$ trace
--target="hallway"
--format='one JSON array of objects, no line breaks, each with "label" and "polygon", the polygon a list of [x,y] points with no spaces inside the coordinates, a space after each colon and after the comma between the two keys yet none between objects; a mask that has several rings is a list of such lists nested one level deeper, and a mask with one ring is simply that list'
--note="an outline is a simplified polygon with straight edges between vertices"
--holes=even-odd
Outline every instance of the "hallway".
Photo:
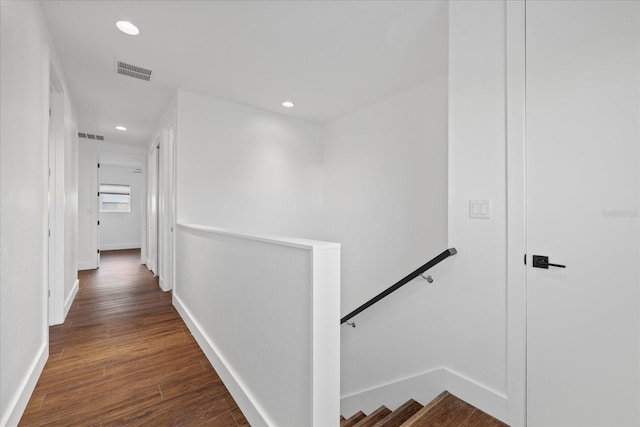
[{"label": "hallway", "polygon": [[140,250],[103,251],[99,270],[79,271],[80,289],[64,324],[50,328],[50,356],[20,423],[21,426],[65,425],[84,426],[139,425],[168,426],[249,426],[233,399],[211,366],[171,303],[171,294],[162,292],[158,286],[158,279],[140,263]]}]

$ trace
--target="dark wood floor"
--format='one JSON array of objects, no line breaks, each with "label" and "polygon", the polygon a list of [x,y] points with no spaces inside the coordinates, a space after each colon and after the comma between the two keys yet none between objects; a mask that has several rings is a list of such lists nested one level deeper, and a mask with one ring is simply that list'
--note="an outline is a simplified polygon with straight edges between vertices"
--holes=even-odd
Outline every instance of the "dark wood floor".
[{"label": "dark wood floor", "polygon": [[162,292],[156,279],[140,262],[139,250],[102,252],[100,269],[79,272],[80,289],[64,324],[50,328],[50,356],[20,423],[21,426],[101,426],[124,425],[174,426],[245,426],[249,425],[231,396],[191,335],[171,303],[171,294]]}]

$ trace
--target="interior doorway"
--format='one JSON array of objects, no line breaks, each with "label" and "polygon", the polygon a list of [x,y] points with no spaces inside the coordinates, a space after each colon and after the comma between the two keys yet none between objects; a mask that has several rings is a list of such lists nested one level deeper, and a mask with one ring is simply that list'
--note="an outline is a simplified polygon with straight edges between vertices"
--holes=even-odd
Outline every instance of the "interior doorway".
[{"label": "interior doorway", "polygon": [[165,291],[173,290],[174,278],[174,244],[173,233],[175,221],[175,208],[174,137],[173,127],[169,127],[161,131],[151,146],[147,159],[148,169],[148,200],[147,205],[148,239],[147,243],[149,250],[146,262],[148,267],[159,279],[159,286]]},{"label": "interior doorway", "polygon": [[146,246],[146,182],[145,166],[143,157],[121,153],[101,152],[97,156],[97,218],[98,266],[101,252],[113,250],[141,249],[141,264],[145,258]]}]

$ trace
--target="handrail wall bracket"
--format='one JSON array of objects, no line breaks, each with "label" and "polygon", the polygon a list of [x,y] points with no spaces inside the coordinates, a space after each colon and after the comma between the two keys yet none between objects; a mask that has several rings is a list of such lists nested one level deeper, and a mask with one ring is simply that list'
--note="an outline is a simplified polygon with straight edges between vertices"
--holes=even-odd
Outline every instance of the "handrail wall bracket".
[{"label": "handrail wall bracket", "polygon": [[425,276],[424,275],[422,272],[419,276],[428,282],[430,284],[434,282],[434,280],[432,276],[431,275]]}]

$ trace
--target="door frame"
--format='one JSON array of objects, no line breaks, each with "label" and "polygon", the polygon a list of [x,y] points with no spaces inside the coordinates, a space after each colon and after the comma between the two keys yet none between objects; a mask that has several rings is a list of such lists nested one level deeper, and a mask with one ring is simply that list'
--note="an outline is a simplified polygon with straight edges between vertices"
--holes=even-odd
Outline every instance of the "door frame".
[{"label": "door frame", "polygon": [[95,212],[92,218],[94,229],[92,242],[95,259],[95,268],[99,268],[100,256],[98,252],[100,241],[100,230],[98,222],[100,220],[99,189],[99,178],[98,164],[100,164],[100,159],[101,155],[116,155],[120,157],[135,159],[142,165],[142,179],[141,188],[143,191],[140,202],[141,206],[140,220],[141,224],[141,244],[140,264],[145,264],[148,249],[147,240],[147,218],[146,214],[147,204],[147,169],[145,155],[117,151],[99,150],[100,149],[91,151],[91,157],[93,165],[91,182],[92,188],[92,194],[96,196],[95,203]]},{"label": "door frame", "polygon": [[64,226],[64,198],[65,190],[64,186],[65,130],[65,96],[63,87],[52,64],[49,71],[48,161],[48,322],[49,326],[63,323],[65,315],[64,310]]},{"label": "door frame", "polygon": [[527,396],[526,392],[527,370],[527,296],[526,266],[524,260],[527,239],[526,232],[526,123],[525,119],[526,99],[525,21],[526,17],[525,0],[510,0],[505,2],[506,11],[505,34],[506,74],[506,122],[507,194],[507,394],[508,398],[507,421],[511,426],[527,426]]},{"label": "door frame", "polygon": [[157,199],[158,173],[158,162],[156,149],[159,145],[159,138],[155,138],[153,143],[147,155],[146,163],[147,167],[147,199],[145,215],[147,219],[147,252],[145,260],[148,269],[153,272],[156,277],[158,273],[158,267],[157,263],[158,255],[158,232],[157,215],[158,203]]},{"label": "door frame", "polygon": [[[148,174],[148,194],[147,211],[149,256],[147,260],[147,266],[159,279],[159,286],[165,292],[173,289],[175,281],[175,260],[173,232],[175,225],[175,204],[176,194],[175,153],[176,143],[175,126],[171,123],[161,129],[153,139],[147,154]],[[152,198],[156,194],[156,199]]]},{"label": "door frame", "polygon": [[507,171],[507,394],[508,398],[507,421],[511,426],[527,426],[527,268],[524,257],[527,251],[527,210],[526,124],[526,5],[528,0],[504,0],[506,14],[505,25],[506,111],[506,125],[507,145],[506,149]]}]

